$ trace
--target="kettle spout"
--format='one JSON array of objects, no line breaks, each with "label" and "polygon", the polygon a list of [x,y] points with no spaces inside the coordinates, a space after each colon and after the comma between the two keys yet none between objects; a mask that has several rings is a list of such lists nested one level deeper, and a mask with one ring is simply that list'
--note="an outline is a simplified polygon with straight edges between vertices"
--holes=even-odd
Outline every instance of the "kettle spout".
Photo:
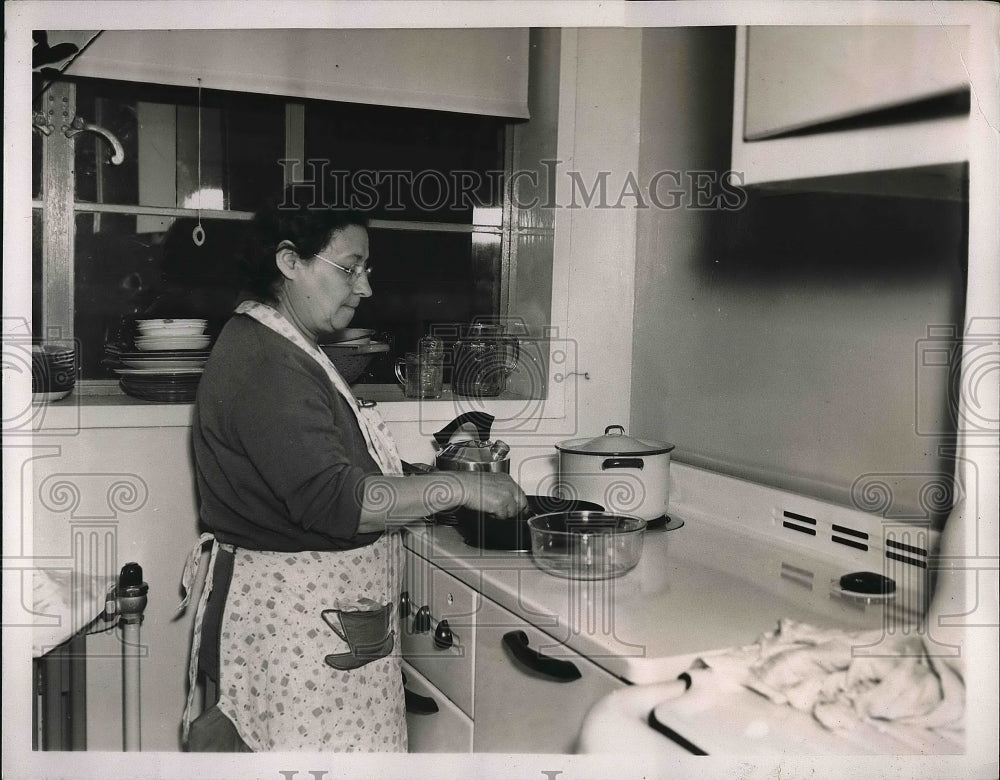
[{"label": "kettle spout", "polygon": [[507,457],[511,447],[501,440],[495,440],[491,448],[492,461],[500,461]]}]

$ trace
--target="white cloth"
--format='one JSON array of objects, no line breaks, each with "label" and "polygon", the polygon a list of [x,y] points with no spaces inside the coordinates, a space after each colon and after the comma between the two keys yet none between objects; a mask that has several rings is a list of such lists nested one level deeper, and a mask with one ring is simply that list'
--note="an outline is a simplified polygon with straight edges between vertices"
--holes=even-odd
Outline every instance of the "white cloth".
[{"label": "white cloth", "polygon": [[[65,642],[89,626],[103,614],[109,592],[116,586],[116,577],[112,575],[87,575],[68,566],[62,569],[49,569],[41,568],[20,573],[22,578],[31,578],[32,601],[32,657],[38,658]],[[101,627],[109,627],[112,623],[108,622]],[[11,576],[16,576],[17,572],[11,572]]]},{"label": "white cloth", "polygon": [[[372,545],[351,550],[282,553],[227,547],[234,552],[234,568],[221,626],[219,708],[234,724],[244,742],[255,751],[281,750],[407,751],[405,712],[398,640],[389,655],[347,672],[326,665],[325,656],[351,650],[322,617],[324,610],[363,609],[374,600],[387,605],[398,604],[403,562],[400,535],[388,532]],[[275,309],[262,303],[247,301],[237,306],[236,313],[251,316],[312,356],[353,410],[371,456],[385,474],[402,474],[402,463],[392,436],[376,408],[359,403],[326,354],[309,342]],[[196,613],[189,670],[189,693],[182,721],[182,739],[187,742],[192,719],[204,612],[211,592],[215,559],[220,543],[209,533],[202,534],[186,564],[181,581],[185,596],[178,610],[187,607],[207,542],[213,542],[208,571]],[[398,638],[398,615],[392,610],[392,632]]]},{"label": "white cloth", "polygon": [[[811,714],[821,725],[832,731],[851,728],[859,721],[889,722],[916,731],[924,729],[954,734],[964,731],[965,690],[960,668],[932,657],[917,634],[905,634],[883,640],[882,630],[849,632],[833,629],[824,629],[784,618],[775,630],[764,635],[754,644],[700,659],[696,666],[708,668],[731,684],[745,686],[773,701]],[[874,647],[878,643],[881,649],[878,655],[854,655],[854,647]]]}]

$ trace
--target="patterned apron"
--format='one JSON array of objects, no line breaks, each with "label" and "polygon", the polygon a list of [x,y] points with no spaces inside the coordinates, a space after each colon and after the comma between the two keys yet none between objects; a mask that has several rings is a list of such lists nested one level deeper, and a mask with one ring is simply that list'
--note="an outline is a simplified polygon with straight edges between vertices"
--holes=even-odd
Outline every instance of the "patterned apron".
[{"label": "patterned apron", "polygon": [[[243,741],[254,751],[407,751],[407,742],[399,644],[399,620],[393,607],[401,590],[403,553],[400,535],[387,532],[371,545],[347,551],[312,551],[288,553],[228,547],[234,554],[232,577],[220,627],[219,710],[232,721]],[[380,415],[372,408],[362,408],[325,354],[305,340],[274,308],[248,301],[236,308],[282,335],[314,357],[355,412],[371,456],[388,475],[402,473],[400,457]],[[208,573],[196,613],[189,674],[189,693],[181,728],[186,743],[192,718],[202,626],[219,544],[211,534],[202,534],[186,564],[182,582],[186,595],[180,609],[187,606],[206,543],[212,542]]]}]

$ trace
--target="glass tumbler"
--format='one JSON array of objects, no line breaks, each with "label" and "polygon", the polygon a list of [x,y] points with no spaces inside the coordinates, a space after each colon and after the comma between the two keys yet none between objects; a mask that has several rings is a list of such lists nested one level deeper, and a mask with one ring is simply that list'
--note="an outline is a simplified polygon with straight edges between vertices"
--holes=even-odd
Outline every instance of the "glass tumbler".
[{"label": "glass tumbler", "polygon": [[407,352],[404,357],[397,360],[395,367],[395,374],[398,380],[403,387],[405,398],[438,398],[442,395],[444,359],[442,355],[429,354],[423,355],[417,352]]}]

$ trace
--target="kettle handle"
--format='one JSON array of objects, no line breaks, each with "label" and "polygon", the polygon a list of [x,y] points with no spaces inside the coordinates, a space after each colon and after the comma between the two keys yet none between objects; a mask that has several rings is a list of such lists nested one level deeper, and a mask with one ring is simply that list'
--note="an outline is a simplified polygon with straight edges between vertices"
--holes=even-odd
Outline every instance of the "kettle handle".
[{"label": "kettle handle", "polygon": [[453,434],[464,424],[471,423],[476,427],[480,441],[487,441],[490,437],[491,428],[494,421],[494,416],[484,412],[474,411],[461,414],[436,433],[432,435],[439,448],[448,444]]},{"label": "kettle handle", "polygon": [[618,431],[613,435],[621,436],[625,434],[625,430],[623,426],[617,424],[613,424],[606,427],[604,431],[605,435],[611,435],[611,431]]}]

